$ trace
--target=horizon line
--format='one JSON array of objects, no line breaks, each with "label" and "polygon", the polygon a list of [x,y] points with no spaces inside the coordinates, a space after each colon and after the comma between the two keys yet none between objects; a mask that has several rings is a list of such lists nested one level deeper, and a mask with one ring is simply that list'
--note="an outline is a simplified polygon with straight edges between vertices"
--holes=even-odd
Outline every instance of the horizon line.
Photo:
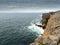
[{"label": "horizon line", "polygon": [[53,12],[60,10],[59,9],[55,9],[54,11],[54,9],[50,10],[49,9],[37,10],[28,10],[24,9],[26,10],[0,10],[0,13],[42,13]]}]

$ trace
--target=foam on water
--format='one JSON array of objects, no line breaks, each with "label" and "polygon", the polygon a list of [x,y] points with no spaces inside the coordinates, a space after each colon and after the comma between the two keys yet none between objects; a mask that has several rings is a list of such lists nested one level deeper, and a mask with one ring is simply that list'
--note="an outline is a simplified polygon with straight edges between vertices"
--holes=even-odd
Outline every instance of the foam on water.
[{"label": "foam on water", "polygon": [[[31,31],[36,32],[41,35],[42,34],[44,33],[44,29],[41,27],[36,26],[35,24],[31,24],[31,26],[28,26],[28,29],[33,30]],[[38,23],[36,24],[43,25],[40,23],[41,24]]]}]

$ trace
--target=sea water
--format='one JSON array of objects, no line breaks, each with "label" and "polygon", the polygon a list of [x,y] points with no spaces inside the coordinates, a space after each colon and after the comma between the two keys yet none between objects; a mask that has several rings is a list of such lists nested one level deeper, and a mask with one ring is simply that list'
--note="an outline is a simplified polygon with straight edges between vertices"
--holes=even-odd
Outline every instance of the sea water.
[{"label": "sea water", "polygon": [[[35,30],[32,28],[28,29],[30,28],[24,28],[25,26],[29,26],[27,27],[31,26],[34,27],[31,25],[37,23],[35,22],[40,22],[42,14],[41,16],[41,13],[0,13],[0,45],[28,45],[32,42],[33,42],[36,37],[40,34],[42,33],[40,33],[41,29],[40,32],[37,28],[37,30]],[[39,27],[39,29],[40,29],[40,28]]]}]

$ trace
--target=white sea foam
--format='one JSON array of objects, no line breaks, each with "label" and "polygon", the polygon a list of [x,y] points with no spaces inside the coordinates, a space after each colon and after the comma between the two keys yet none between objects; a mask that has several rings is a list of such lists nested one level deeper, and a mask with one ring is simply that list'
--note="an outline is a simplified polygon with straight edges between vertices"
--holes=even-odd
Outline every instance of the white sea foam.
[{"label": "white sea foam", "polygon": [[[33,30],[33,31],[38,33],[39,34],[43,34],[44,33],[44,29],[41,27],[36,26],[35,24],[31,24],[31,26],[28,26],[28,29]],[[37,24],[42,25],[42,24],[37,23]]]}]

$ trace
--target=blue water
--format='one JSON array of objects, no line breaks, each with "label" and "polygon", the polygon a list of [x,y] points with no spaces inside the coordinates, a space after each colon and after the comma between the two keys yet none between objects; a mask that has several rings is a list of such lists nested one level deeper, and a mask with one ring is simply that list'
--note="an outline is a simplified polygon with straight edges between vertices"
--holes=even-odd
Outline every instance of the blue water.
[{"label": "blue water", "polygon": [[30,43],[34,41],[34,40],[37,36],[38,35],[37,32],[30,31],[30,30],[26,28],[26,29],[23,27],[28,26],[29,26],[33,19],[34,20],[37,18],[41,19],[40,14],[41,13],[0,13],[0,45],[29,45]]}]

